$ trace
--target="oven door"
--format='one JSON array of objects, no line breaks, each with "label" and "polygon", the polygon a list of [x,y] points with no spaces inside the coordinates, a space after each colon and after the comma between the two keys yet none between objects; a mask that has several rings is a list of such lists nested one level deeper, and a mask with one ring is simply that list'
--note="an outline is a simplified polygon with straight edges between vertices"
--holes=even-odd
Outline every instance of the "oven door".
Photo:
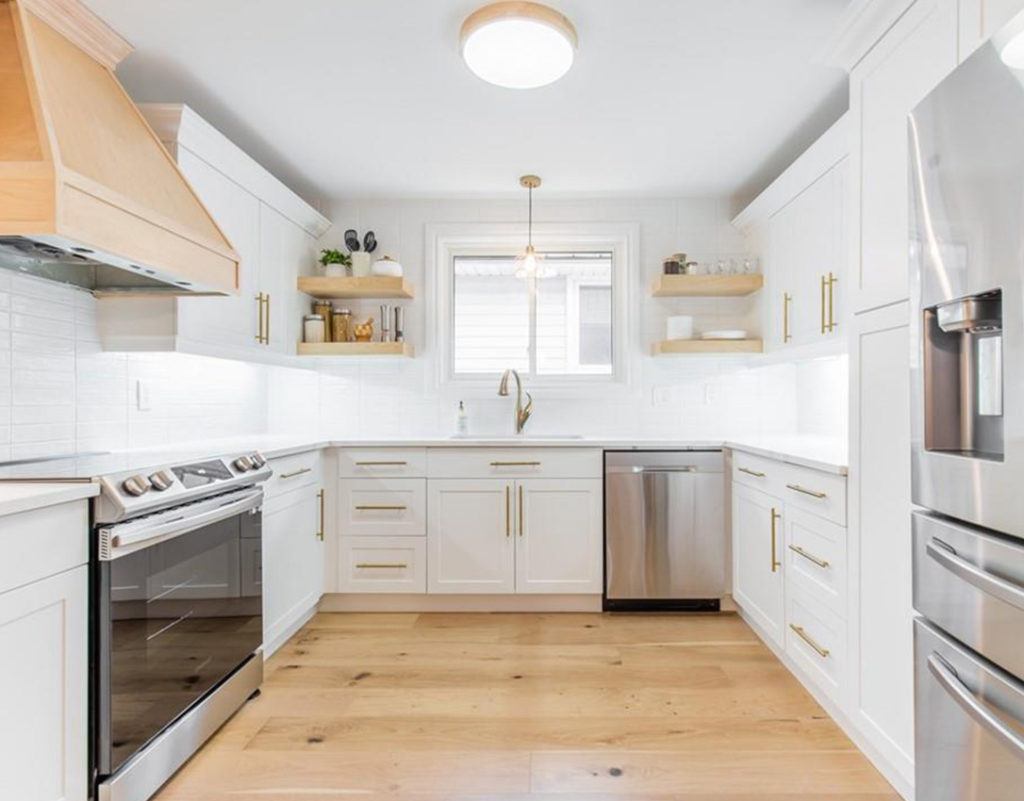
[{"label": "oven door", "polygon": [[261,550],[262,490],[250,488],[97,530],[99,546],[95,639],[98,671],[96,693],[96,767],[100,777],[112,775],[170,724],[176,721],[259,649],[262,643]]}]

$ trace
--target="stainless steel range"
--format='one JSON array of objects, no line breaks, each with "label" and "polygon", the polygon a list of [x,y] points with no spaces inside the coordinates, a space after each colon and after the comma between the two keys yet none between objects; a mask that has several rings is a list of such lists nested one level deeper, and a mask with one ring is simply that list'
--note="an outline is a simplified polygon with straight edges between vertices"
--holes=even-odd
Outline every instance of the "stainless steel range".
[{"label": "stainless steel range", "polygon": [[164,452],[109,454],[8,465],[0,469],[0,478],[99,481],[101,490],[92,507],[93,528],[90,588],[91,667],[90,718],[94,797],[102,801],[146,801],[258,688],[262,679],[262,632],[261,531],[263,492],[261,485],[272,473],[263,455],[249,451],[214,458]]},{"label": "stainless steel range", "polygon": [[914,350],[912,354],[913,419],[912,462],[913,522],[914,606],[921,616],[915,620],[916,797],[926,801],[1016,801],[1024,795],[1024,70],[1006,65],[1001,49],[1024,29],[1024,14],[965,61],[914,110],[909,121],[912,214],[910,235]]}]

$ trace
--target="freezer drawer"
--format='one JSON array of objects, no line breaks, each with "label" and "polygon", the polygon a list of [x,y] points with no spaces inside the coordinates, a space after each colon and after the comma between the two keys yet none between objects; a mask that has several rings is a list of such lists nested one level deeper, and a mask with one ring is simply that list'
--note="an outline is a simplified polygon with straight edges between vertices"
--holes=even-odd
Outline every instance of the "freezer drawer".
[{"label": "freezer drawer", "polygon": [[917,611],[959,640],[1014,675],[1024,676],[1024,639],[1020,634],[1024,629],[1024,544],[925,513],[915,511],[913,515],[914,605]]},{"label": "freezer drawer", "polygon": [[723,458],[720,452],[644,452],[607,454],[605,482],[606,525],[606,604],[612,609],[616,601],[669,600],[679,601],[720,599],[724,593],[725,579],[724,487]]},{"label": "freezer drawer", "polygon": [[1001,670],[925,621],[918,619],[915,623],[916,796],[923,801],[1020,801],[1024,784],[1024,683]]}]

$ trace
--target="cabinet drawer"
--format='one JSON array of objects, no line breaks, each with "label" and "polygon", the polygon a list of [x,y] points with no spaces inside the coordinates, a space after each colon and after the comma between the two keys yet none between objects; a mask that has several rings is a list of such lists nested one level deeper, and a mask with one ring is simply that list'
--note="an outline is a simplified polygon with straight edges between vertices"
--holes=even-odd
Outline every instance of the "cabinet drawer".
[{"label": "cabinet drawer", "polygon": [[845,679],[845,625],[841,619],[793,586],[786,586],[786,652],[799,667],[804,675],[834,700],[840,702]]},{"label": "cabinet drawer", "polygon": [[320,483],[321,479],[320,458],[320,451],[311,451],[268,460],[274,474],[264,484],[265,497],[269,500],[285,493],[307,486]]},{"label": "cabinet drawer", "polygon": [[599,448],[550,448],[433,448],[428,451],[428,478],[521,478],[536,477],[601,478],[603,470],[603,452]]},{"label": "cabinet drawer", "polygon": [[836,524],[795,508],[791,504],[786,511],[785,571],[786,581],[826,606],[841,619],[846,619],[847,568],[846,563],[846,529]]},{"label": "cabinet drawer", "polygon": [[346,478],[339,481],[339,531],[342,536],[426,536],[426,479]]},{"label": "cabinet drawer", "polygon": [[410,537],[343,537],[339,541],[339,591],[344,592],[375,593],[426,593],[426,539]]},{"label": "cabinet drawer", "polygon": [[734,483],[745,485],[770,493],[776,493],[783,484],[782,480],[784,464],[744,453],[740,451],[733,451],[732,468],[732,479]]},{"label": "cabinet drawer", "polygon": [[42,508],[0,517],[0,552],[5,555],[0,561],[0,593],[88,563],[90,534],[88,511],[88,501],[82,500]]},{"label": "cabinet drawer", "polygon": [[782,465],[785,469],[782,473],[783,483],[779,493],[784,499],[788,509],[798,508],[831,521],[841,526],[846,526],[846,477],[791,465]]},{"label": "cabinet drawer", "polygon": [[427,461],[426,448],[347,448],[338,451],[339,476],[343,478],[378,477],[403,478],[421,478],[427,475],[426,465]]}]

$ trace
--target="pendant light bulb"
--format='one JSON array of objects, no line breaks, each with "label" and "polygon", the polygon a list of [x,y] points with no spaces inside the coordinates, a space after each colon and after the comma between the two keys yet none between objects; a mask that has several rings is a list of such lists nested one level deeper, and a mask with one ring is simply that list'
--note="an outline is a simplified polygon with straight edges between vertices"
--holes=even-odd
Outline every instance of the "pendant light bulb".
[{"label": "pendant light bulb", "polygon": [[542,180],[536,175],[525,175],[520,178],[520,185],[528,189],[528,243],[522,255],[519,257],[515,274],[517,278],[525,279],[532,283],[536,278],[545,277],[542,265],[542,257],[537,254],[532,243],[532,190],[540,186]]}]

